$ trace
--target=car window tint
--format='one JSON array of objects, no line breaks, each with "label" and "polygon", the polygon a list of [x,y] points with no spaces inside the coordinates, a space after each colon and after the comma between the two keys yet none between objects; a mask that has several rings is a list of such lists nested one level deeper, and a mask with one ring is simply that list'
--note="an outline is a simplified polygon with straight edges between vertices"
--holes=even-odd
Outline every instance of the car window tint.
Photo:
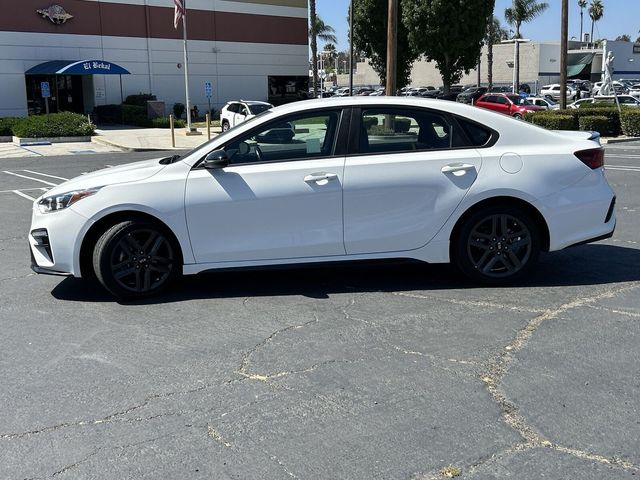
[{"label": "car window tint", "polygon": [[466,146],[460,134],[453,126],[446,116],[432,111],[426,110],[390,108],[377,108],[362,110],[359,149],[359,153],[366,153],[405,152],[430,150],[447,149],[455,147]]},{"label": "car window tint", "polygon": [[233,113],[237,113],[238,111],[238,105],[236,104],[230,104],[227,109],[227,111]]},{"label": "car window tint", "polygon": [[464,131],[473,146],[481,147],[487,144],[491,138],[492,134],[491,130],[488,129],[474,122],[458,117],[457,120],[461,127]]},{"label": "car window tint", "polygon": [[249,105],[249,108],[252,114],[256,115],[273,107],[270,106],[272,105],[262,104],[252,104],[254,105]]},{"label": "car window tint", "polygon": [[509,103],[507,99],[507,98],[501,96],[497,96],[495,102],[496,103],[505,105]]},{"label": "car window tint", "polygon": [[241,105],[237,108],[239,108],[239,113],[242,115],[247,115],[247,108],[243,105]]},{"label": "car window tint", "polygon": [[315,111],[300,115],[287,117],[270,123],[258,132],[254,131],[235,140],[224,148],[227,153],[231,164],[236,164],[295,160],[301,160],[332,155],[334,141],[340,117],[340,110],[330,111]]}]

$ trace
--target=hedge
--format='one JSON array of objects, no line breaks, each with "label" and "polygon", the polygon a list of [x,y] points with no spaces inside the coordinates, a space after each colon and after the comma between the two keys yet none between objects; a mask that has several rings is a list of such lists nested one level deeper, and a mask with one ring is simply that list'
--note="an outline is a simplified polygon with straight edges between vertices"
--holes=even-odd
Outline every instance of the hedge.
[{"label": "hedge", "polygon": [[[170,128],[170,124],[169,117],[158,117],[160,118],[155,118],[151,120],[151,126],[155,128]],[[186,126],[186,121],[181,119],[174,119],[174,128],[182,128]]]},{"label": "hedge", "polygon": [[[620,135],[622,131],[619,113],[616,106],[609,105],[604,107],[600,106],[594,108],[590,106],[585,106],[577,109],[555,110],[549,110],[541,112],[530,112],[525,115],[525,120],[540,126],[551,129],[566,130],[582,130],[580,123],[580,118],[587,117],[600,116],[606,118],[606,126],[600,130],[601,136],[616,136]],[[572,121],[568,121],[566,117],[570,117]],[[562,117],[562,120],[557,120],[558,117]],[[623,112],[627,110],[623,108]]]},{"label": "hedge", "polygon": [[575,130],[575,120],[572,115],[562,114],[558,114],[553,111],[549,111],[545,112],[530,112],[525,115],[525,120],[541,127],[553,130]]},{"label": "hedge", "polygon": [[579,129],[583,131],[594,131],[599,132],[601,136],[612,136],[612,132],[609,130],[610,126],[609,120],[606,116],[587,115],[579,117]]},{"label": "hedge", "polygon": [[625,135],[630,136],[640,136],[640,108],[627,108],[622,110],[621,121],[622,130]]},{"label": "hedge", "polygon": [[146,102],[150,100],[155,102],[156,98],[155,95],[143,93],[132,95],[127,96],[124,103],[130,105],[134,105],[146,107]]},{"label": "hedge", "polygon": [[13,136],[13,127],[17,122],[21,120],[21,118],[11,117],[4,118],[0,118],[0,136]]},{"label": "hedge", "polygon": [[80,114],[69,112],[63,112],[47,115],[35,115],[19,119],[13,126],[12,130],[14,135],[18,137],[29,138],[76,136],[88,136],[94,133],[93,126],[89,122],[86,116]]}]

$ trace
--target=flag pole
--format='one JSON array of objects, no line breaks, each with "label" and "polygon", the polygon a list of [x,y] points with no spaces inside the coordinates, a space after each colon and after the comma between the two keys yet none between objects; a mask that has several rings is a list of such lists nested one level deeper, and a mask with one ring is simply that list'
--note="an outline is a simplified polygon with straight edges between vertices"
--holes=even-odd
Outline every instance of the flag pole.
[{"label": "flag pole", "polygon": [[182,16],[183,30],[183,39],[184,61],[185,88],[186,102],[187,124],[187,128],[189,132],[193,131],[191,123],[191,117],[190,98],[189,94],[188,71],[188,63],[187,40],[187,33],[186,12],[187,14],[186,0],[183,0],[183,4],[184,12]]}]

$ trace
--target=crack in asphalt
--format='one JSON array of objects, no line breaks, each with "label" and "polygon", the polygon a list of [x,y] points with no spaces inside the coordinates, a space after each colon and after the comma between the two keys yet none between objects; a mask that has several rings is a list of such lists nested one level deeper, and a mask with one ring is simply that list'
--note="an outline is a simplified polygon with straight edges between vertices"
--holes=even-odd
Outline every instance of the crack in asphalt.
[{"label": "crack in asphalt", "polygon": [[72,464],[66,466],[55,472],[51,475],[49,476],[52,478],[56,476],[64,473],[78,466],[87,461],[92,457],[98,453],[102,448],[98,448],[90,453],[86,456],[80,460],[77,461]]},{"label": "crack in asphalt", "polygon": [[252,355],[261,348],[273,341],[275,337],[287,331],[300,329],[312,324],[317,323],[319,320],[318,316],[314,312],[314,319],[299,325],[292,325],[276,330],[245,353],[242,358],[240,366],[236,373],[243,377],[251,380],[266,381],[272,378],[276,378],[297,373],[302,373],[313,370],[321,366],[321,364],[311,365],[313,366],[297,371],[281,372],[274,374],[268,374],[252,373],[248,372],[250,365],[250,360]]},{"label": "crack in asphalt", "polygon": [[[615,297],[620,294],[640,287],[639,283],[635,283],[608,289],[596,295],[581,297],[544,312],[530,320],[525,327],[518,331],[514,339],[492,358],[487,362],[484,370],[481,374],[481,378],[487,390],[494,402],[498,404],[502,413],[503,420],[522,437],[523,441],[505,452],[510,454],[511,451],[541,447],[548,448],[572,455],[579,458],[591,460],[600,463],[619,466],[627,470],[640,471],[640,467],[616,457],[609,457],[576,449],[569,448],[550,441],[540,432],[530,425],[520,412],[518,407],[510,401],[500,387],[501,382],[511,366],[515,354],[527,346],[532,336],[543,323],[558,318],[561,314],[574,309],[591,305],[601,300]],[[474,471],[480,468],[494,457],[473,466]]]},{"label": "crack in asphalt", "polygon": [[214,386],[221,386],[225,384],[214,385],[208,384],[204,384],[198,387],[186,390],[182,390],[160,394],[155,394],[147,396],[143,402],[118,412],[97,419],[85,420],[63,423],[22,432],[0,433],[0,440],[22,438],[43,433],[55,431],[66,428],[106,424],[118,421],[129,423],[139,422],[165,416],[176,415],[173,413],[166,413],[148,417],[137,417],[129,419],[122,419],[123,416],[145,407],[154,400],[162,398],[166,398],[177,395],[189,394],[201,391]]}]

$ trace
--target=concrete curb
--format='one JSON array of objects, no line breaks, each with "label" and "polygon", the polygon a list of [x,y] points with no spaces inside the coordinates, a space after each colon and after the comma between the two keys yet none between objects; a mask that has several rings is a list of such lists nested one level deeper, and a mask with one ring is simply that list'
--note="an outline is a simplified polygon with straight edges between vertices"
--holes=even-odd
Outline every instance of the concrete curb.
[{"label": "concrete curb", "polygon": [[126,146],[122,145],[110,140],[96,136],[97,137],[92,137],[92,142],[108,146],[117,148],[125,152],[149,152],[156,151],[179,150],[184,150],[189,148],[184,148],[160,147],[156,148],[152,147],[134,147]]},{"label": "concrete curb", "polygon": [[21,137],[13,136],[12,139],[13,144],[20,146],[47,145],[55,143],[66,143],[87,142],[91,142],[91,136],[81,136],[59,137],[52,137],[30,138]]},{"label": "concrete curb", "polygon": [[631,142],[636,141],[640,141],[640,137],[625,137],[621,138],[609,138],[601,139],[601,143],[604,144],[613,144]]}]

